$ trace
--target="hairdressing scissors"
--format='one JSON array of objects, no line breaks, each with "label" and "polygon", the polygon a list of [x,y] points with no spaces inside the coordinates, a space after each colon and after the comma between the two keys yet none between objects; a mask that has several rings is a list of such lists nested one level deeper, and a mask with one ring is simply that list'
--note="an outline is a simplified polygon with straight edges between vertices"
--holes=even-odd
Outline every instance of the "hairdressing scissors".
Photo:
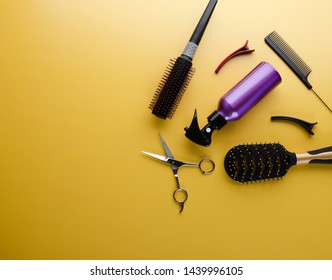
[{"label": "hairdressing scissors", "polygon": [[173,197],[176,202],[180,205],[180,214],[183,210],[184,204],[188,198],[188,194],[186,190],[180,186],[178,175],[178,171],[180,167],[185,166],[197,167],[204,175],[209,174],[215,169],[215,164],[212,160],[208,158],[204,158],[198,163],[192,163],[180,161],[175,159],[169,148],[159,132],[159,136],[167,157],[143,151],[143,153],[154,158],[164,162],[170,164],[176,181],[177,188],[173,193]]}]

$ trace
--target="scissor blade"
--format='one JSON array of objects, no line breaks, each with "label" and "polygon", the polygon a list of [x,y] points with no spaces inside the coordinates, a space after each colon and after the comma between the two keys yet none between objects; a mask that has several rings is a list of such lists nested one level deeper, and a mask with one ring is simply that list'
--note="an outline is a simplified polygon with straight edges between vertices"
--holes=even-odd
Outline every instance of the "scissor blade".
[{"label": "scissor blade", "polygon": [[168,159],[166,158],[168,157],[162,156],[148,152],[143,151],[141,152],[151,157],[162,161],[167,162]]},{"label": "scissor blade", "polygon": [[158,133],[160,138],[164,149],[166,154],[168,158],[173,159],[174,159],[174,157],[170,150],[165,141],[159,132]]}]

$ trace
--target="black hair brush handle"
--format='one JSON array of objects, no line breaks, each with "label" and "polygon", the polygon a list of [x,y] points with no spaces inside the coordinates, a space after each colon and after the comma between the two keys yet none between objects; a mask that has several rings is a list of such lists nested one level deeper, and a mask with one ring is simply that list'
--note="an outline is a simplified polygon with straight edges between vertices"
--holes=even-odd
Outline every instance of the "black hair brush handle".
[{"label": "black hair brush handle", "polygon": [[297,164],[302,164],[300,163],[306,164],[304,163],[313,164],[332,164],[332,146],[324,148],[323,148],[311,151],[309,151],[306,153],[300,154],[296,154],[297,158]]},{"label": "black hair brush handle", "polygon": [[238,145],[229,150],[225,157],[224,164],[225,169],[230,178],[236,181],[243,183],[280,179],[288,172],[289,168],[295,165],[306,164],[332,164],[332,146],[302,153],[294,153],[287,151],[285,147],[277,143],[273,143],[269,144],[258,144]]},{"label": "black hair brush handle", "polygon": [[201,39],[203,35],[211,16],[216,5],[218,1],[219,0],[210,0],[210,1],[205,10],[193,33],[189,41],[197,45],[199,45]]}]

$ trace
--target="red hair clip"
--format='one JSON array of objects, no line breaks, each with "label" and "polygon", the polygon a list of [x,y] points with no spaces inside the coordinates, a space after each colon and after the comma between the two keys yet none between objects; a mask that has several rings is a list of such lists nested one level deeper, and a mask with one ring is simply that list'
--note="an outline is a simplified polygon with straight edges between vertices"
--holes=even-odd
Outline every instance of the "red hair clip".
[{"label": "red hair clip", "polygon": [[250,49],[249,50],[248,43],[248,39],[243,46],[232,53],[223,60],[218,66],[215,71],[216,74],[218,74],[218,73],[223,66],[232,58],[239,55],[245,54],[249,54],[255,51],[256,50]]}]

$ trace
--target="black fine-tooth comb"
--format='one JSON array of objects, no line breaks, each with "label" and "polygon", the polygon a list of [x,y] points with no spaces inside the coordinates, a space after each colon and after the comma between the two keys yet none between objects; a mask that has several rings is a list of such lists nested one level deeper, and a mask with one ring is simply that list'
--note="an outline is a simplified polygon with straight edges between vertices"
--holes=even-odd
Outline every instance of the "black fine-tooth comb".
[{"label": "black fine-tooth comb", "polygon": [[276,143],[272,143],[268,144],[256,144],[238,145],[229,150],[225,157],[224,164],[225,170],[229,177],[236,181],[243,183],[280,179],[286,174],[291,166],[303,164],[332,164],[332,146],[316,150],[303,153],[294,153],[287,151],[283,145]]},{"label": "black fine-tooth comb", "polygon": [[193,75],[195,70],[192,66],[192,61],[194,57],[195,53],[217,3],[217,0],[210,0],[190,39],[181,55],[176,59],[171,59],[162,79],[150,104],[149,107],[154,115],[162,119],[170,118],[171,119]]},{"label": "black fine-tooth comb", "polygon": [[310,68],[300,57],[276,31],[274,31],[265,37],[265,41],[273,50],[290,68],[298,77],[307,88],[312,91],[329,110],[331,113],[332,110],[313,89],[312,85],[308,81],[308,76],[312,71]]}]

